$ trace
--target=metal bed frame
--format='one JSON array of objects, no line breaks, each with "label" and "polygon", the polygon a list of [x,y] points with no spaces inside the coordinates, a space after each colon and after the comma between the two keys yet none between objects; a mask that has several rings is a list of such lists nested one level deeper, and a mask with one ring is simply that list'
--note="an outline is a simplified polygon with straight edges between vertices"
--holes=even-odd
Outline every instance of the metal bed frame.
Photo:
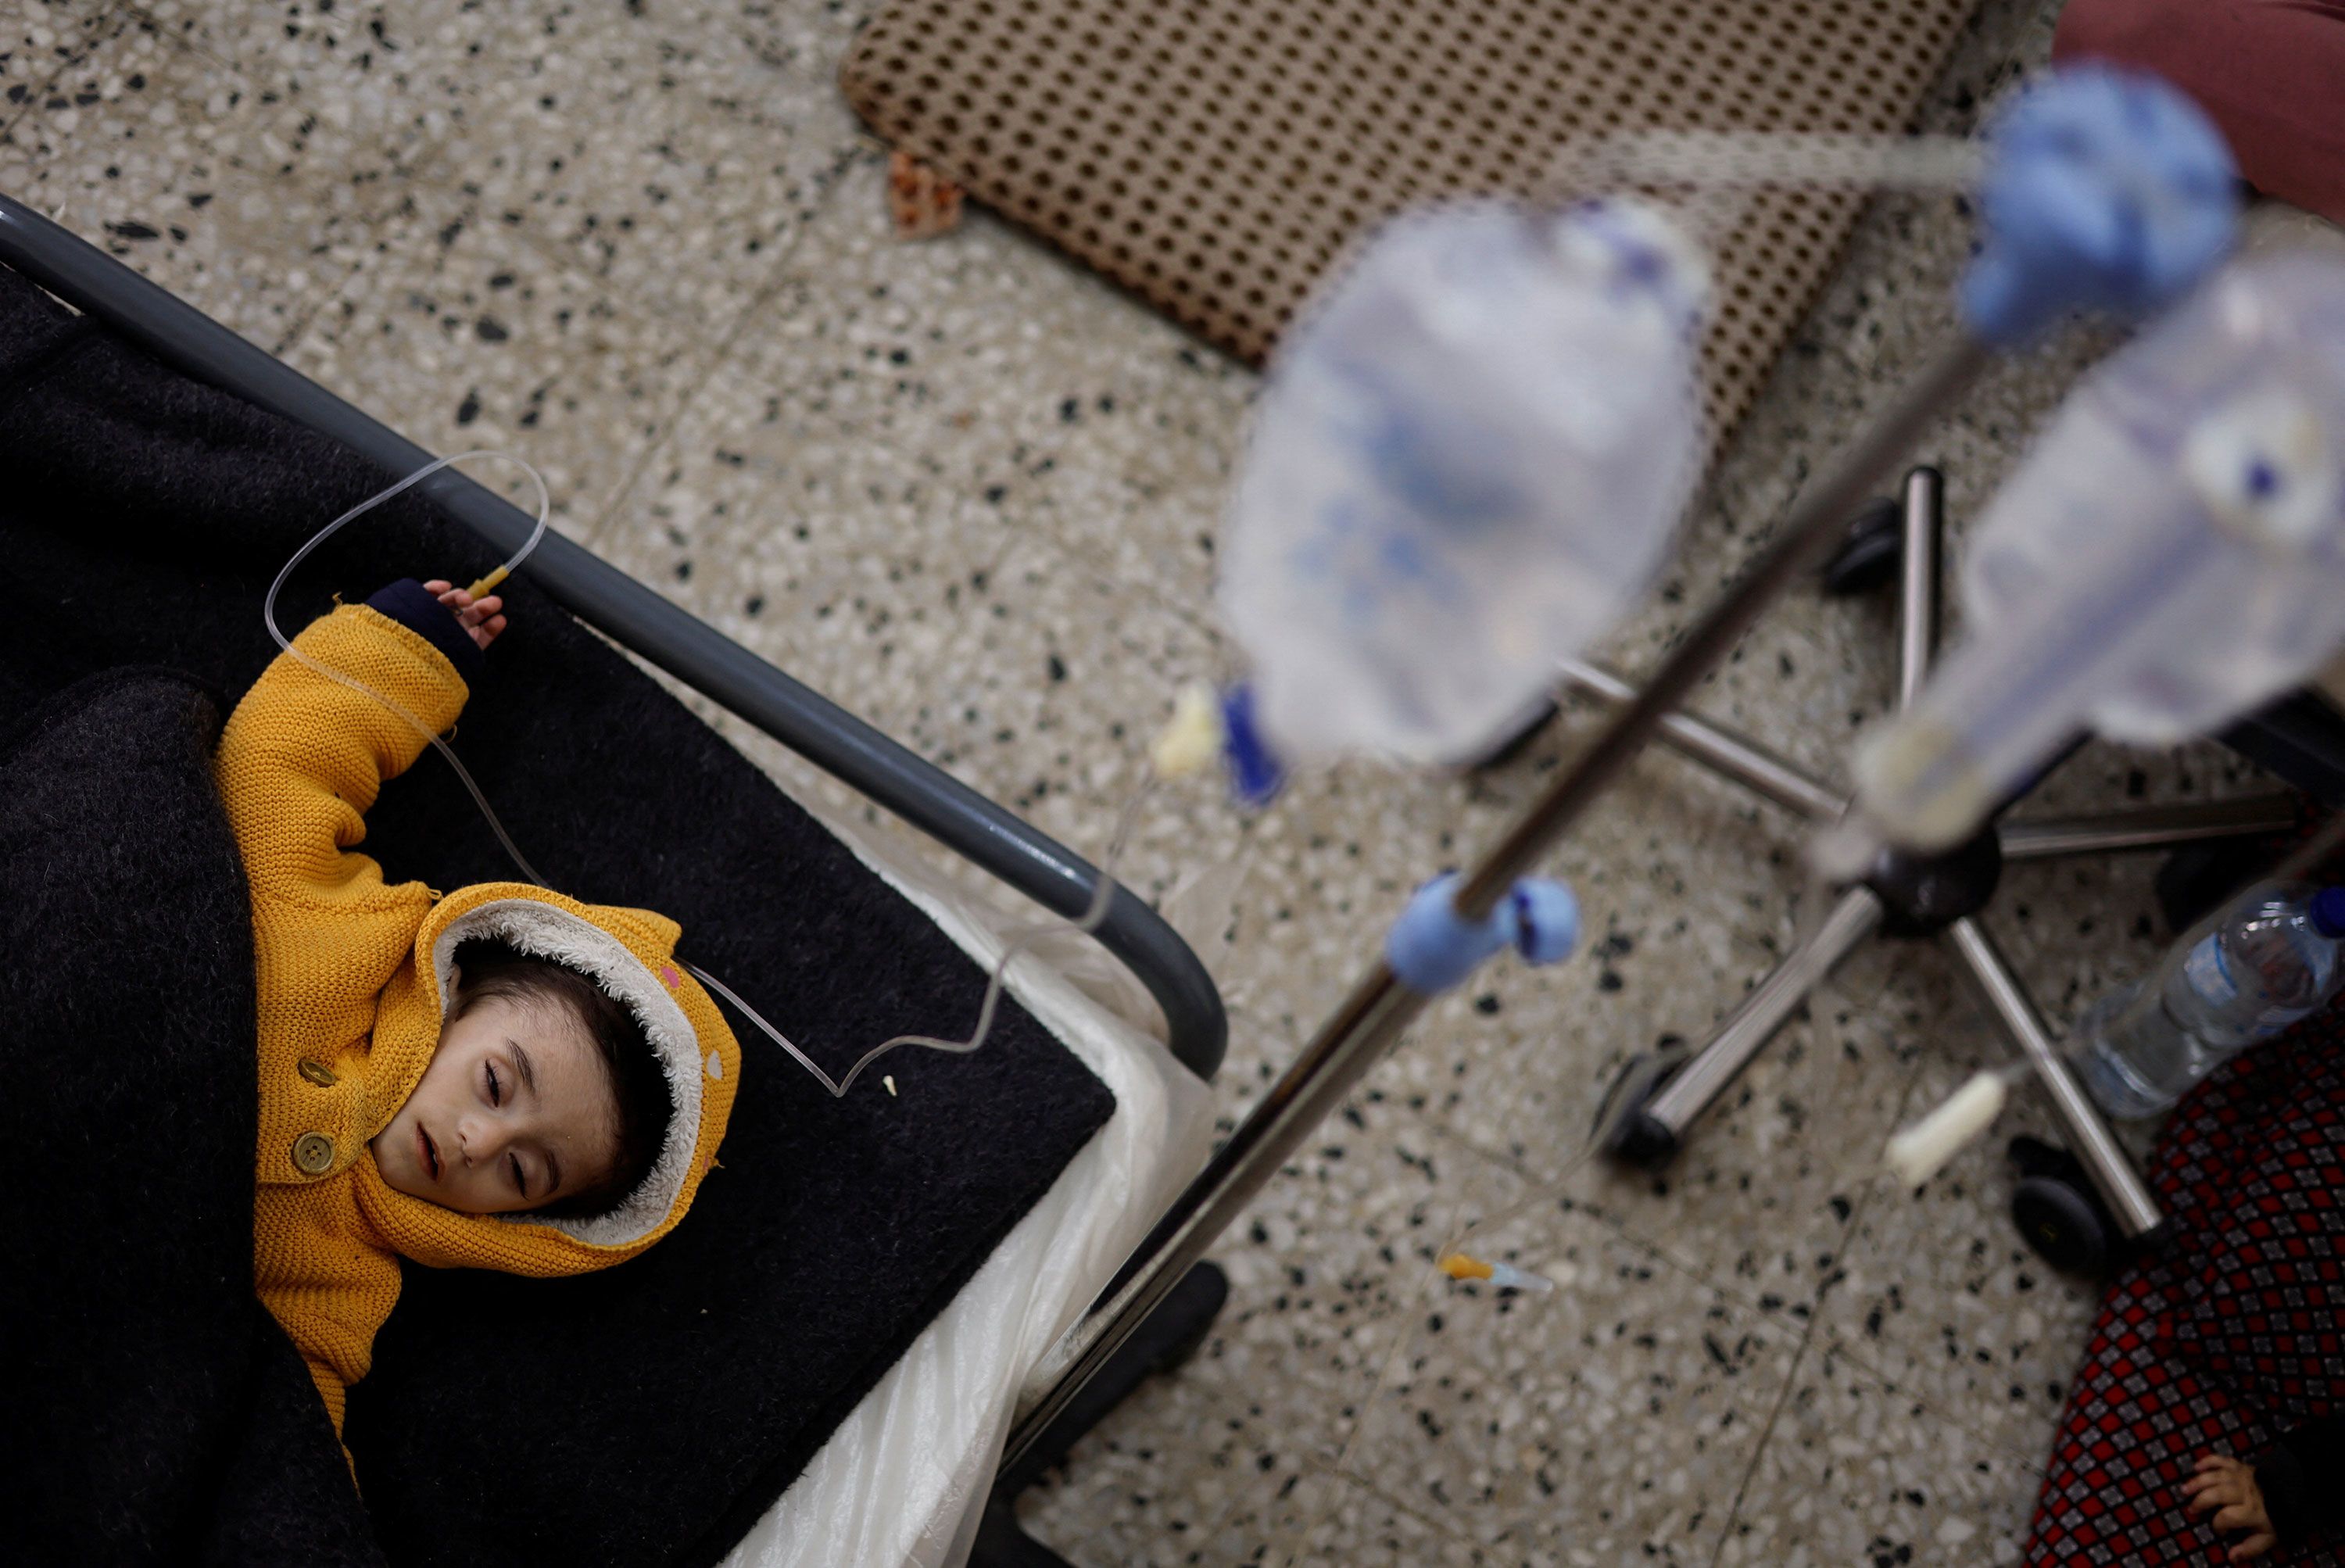
[{"label": "metal bed frame", "polygon": [[[1099,872],[1071,850],[556,532],[550,529],[528,564],[529,578],[568,613],[698,691],[1052,911],[1074,920],[1088,911]],[[337,440],[393,475],[414,472],[436,457],[26,205],[0,193],[0,260],[173,368]],[[1145,985],[1164,1014],[1172,1054],[1201,1079],[1211,1080],[1225,1051],[1228,1023],[1220,995],[1200,960],[1151,907],[1119,884],[1096,937]],[[448,468],[415,487],[502,552],[519,548],[535,520],[462,473]]]},{"label": "metal bed frame", "polygon": [[[1840,798],[1746,740],[1673,709],[1774,598],[1832,550],[1850,518],[1938,411],[1973,380],[1989,351],[1964,340],[1924,371],[1901,402],[1801,497],[1768,547],[1637,691],[1590,666],[1573,670],[1571,683],[1618,706],[1515,824],[1465,872],[1456,897],[1462,915],[1479,918],[1547,851],[1650,739],[1661,738],[1811,820],[1838,815]],[[569,613],[693,687],[1044,906],[1071,918],[1086,909],[1100,873],[1079,856],[567,539],[550,533],[529,565],[531,578]],[[1171,1207],[1050,1359],[1063,1370],[1022,1402],[999,1473],[1021,1478],[1098,1410],[1106,1385],[1136,1381],[1129,1367],[1084,1393],[1314,1128],[1335,1109],[1431,999],[1406,989],[1379,958]],[[392,473],[424,467],[432,455],[24,204],[0,195],[0,260],[177,370],[336,438]],[[1881,900],[1858,887],[1721,1028],[1711,1050],[1643,1109],[1677,1135],[1791,1013],[1802,992],[1881,922]],[[1966,920],[1951,928],[1956,947],[2045,1082],[2095,1182],[2132,1236],[2155,1228],[2157,1210],[2052,1046],[2040,1020],[1984,932]],[[1119,885],[1097,939],[1142,982],[1164,1013],[1172,1053],[1202,1079],[1210,1079],[1223,1055],[1228,1023],[1219,995],[1199,960],[1150,907]],[[2001,848],[2013,858],[2230,837],[2269,826],[2269,815],[2220,808],[2155,809],[2004,829]],[[1901,694],[1917,689],[1935,632],[1934,491],[1926,547],[1907,548]],[[449,469],[419,488],[502,550],[519,545],[533,521],[484,487]],[[1149,1365],[1172,1359],[1160,1326]]]}]

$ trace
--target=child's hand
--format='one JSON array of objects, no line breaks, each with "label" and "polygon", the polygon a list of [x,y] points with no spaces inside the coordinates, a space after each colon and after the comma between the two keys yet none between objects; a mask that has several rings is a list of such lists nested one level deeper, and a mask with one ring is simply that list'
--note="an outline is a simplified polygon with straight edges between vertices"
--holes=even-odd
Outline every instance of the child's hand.
[{"label": "child's hand", "polygon": [[2217,1530],[2250,1532],[2247,1538],[2230,1548],[2228,1558],[2231,1563],[2243,1563],[2268,1553],[2278,1542],[2251,1466],[2228,1455],[2212,1452],[2198,1459],[2196,1474],[2183,1484],[2182,1492],[2192,1499],[2189,1511],[2199,1513],[2219,1509],[2212,1522]]},{"label": "child's hand", "polygon": [[484,650],[507,626],[501,596],[491,593],[475,602],[468,591],[452,585],[449,581],[433,579],[421,585],[452,613],[478,647]]}]

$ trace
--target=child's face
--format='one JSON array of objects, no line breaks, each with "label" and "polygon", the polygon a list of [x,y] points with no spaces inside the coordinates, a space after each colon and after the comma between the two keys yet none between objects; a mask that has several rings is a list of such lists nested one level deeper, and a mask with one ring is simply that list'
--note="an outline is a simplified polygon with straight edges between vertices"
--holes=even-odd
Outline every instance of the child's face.
[{"label": "child's face", "polygon": [[595,1183],[615,1156],[616,1107],[605,1068],[584,1026],[559,1006],[525,1004],[492,996],[445,1026],[434,1054],[416,1089],[370,1146],[387,1186],[464,1214],[492,1214],[541,1208]]}]

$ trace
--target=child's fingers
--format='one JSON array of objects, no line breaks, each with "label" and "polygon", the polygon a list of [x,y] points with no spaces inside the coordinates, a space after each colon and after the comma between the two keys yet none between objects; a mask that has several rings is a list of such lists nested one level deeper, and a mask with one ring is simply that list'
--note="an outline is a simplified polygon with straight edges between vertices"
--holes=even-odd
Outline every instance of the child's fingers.
[{"label": "child's fingers", "polygon": [[2215,1513],[2212,1522],[2218,1530],[2248,1530],[2260,1527],[2264,1522],[2258,1511],[2250,1509],[2244,1502],[2235,1502]]},{"label": "child's fingers", "polygon": [[2216,1451],[2201,1456],[2196,1465],[2196,1469],[2200,1471],[2225,1467],[2236,1462],[2229,1455]]},{"label": "child's fingers", "polygon": [[452,586],[452,583],[443,579],[432,579],[422,584],[423,590],[437,596],[447,593]]},{"label": "child's fingers", "polygon": [[2225,1474],[2201,1478],[2195,1487],[2195,1500],[2192,1504],[2192,1512],[2205,1512],[2227,1505],[2244,1502],[2246,1495],[2245,1487],[2235,1478]]},{"label": "child's fingers", "polygon": [[2228,1559],[2234,1563],[2248,1562],[2267,1553],[2277,1543],[2276,1534],[2268,1531],[2259,1531],[2233,1548]]}]

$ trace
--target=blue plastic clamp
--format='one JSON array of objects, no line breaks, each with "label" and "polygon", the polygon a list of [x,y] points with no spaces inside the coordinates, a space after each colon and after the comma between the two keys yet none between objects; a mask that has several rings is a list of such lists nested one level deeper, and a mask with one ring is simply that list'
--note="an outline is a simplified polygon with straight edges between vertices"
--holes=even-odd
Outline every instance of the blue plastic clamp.
[{"label": "blue plastic clamp", "polygon": [[2067,313],[2093,309],[2130,320],[2154,312],[2192,288],[2222,260],[2235,241],[2240,200],[2238,168],[2221,136],[2191,99],[2154,76],[2089,64],[2059,71],[2019,97],[1991,129],[1989,161],[1982,191],[1983,246],[1960,285],[1961,311],[1970,330],[1995,347],[2014,348]]},{"label": "blue plastic clamp", "polygon": [[1389,932],[1386,946],[1386,963],[1404,984],[1422,995],[1438,995],[1466,980],[1483,962],[1517,942],[1520,916],[1512,898],[1500,901],[1483,921],[1469,923],[1457,913],[1452,898],[1460,873],[1447,871],[1419,887]]},{"label": "blue plastic clamp", "polygon": [[1577,942],[1579,921],[1576,899],[1563,884],[1545,878],[1524,878],[1481,921],[1468,921],[1457,913],[1453,896],[1460,874],[1453,871],[1434,878],[1417,890],[1386,937],[1386,958],[1396,977],[1419,995],[1436,995],[1456,987],[1500,950],[1512,946],[1532,964],[1552,963],[1568,955]]},{"label": "blue plastic clamp", "polygon": [[1566,884],[1551,879],[1533,877],[1520,880],[1514,885],[1509,901],[1518,915],[1517,951],[1527,962],[1541,966],[1558,962],[1569,956],[1578,944],[1581,921],[1576,899]]},{"label": "blue plastic clamp", "polygon": [[1240,803],[1253,808],[1266,805],[1283,788],[1286,776],[1284,768],[1261,733],[1254,716],[1254,694],[1249,683],[1238,683],[1223,693],[1223,759],[1233,794]]}]

